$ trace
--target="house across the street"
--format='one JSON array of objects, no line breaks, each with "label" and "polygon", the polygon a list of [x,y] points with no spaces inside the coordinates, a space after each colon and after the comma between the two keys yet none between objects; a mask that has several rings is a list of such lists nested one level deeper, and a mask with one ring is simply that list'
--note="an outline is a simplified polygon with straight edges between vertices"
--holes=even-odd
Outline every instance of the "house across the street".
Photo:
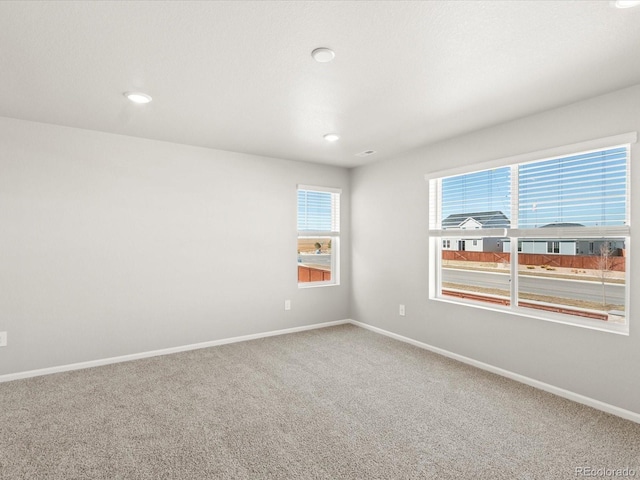
[{"label": "house across the street", "polygon": [[[518,241],[518,252],[536,254],[582,255],[600,255],[602,247],[607,243],[611,256],[622,256],[625,247],[623,239],[587,239],[577,238],[571,239],[563,238],[562,240],[554,239],[537,238],[535,239],[522,239]],[[584,225],[576,223],[550,223],[539,228],[568,228],[583,227]],[[510,252],[510,239],[505,239],[503,243],[503,252]]]},{"label": "house across the street", "polygon": [[[478,230],[490,228],[509,228],[510,222],[503,212],[499,211],[485,211],[487,212],[464,213],[448,215],[442,222],[442,228],[447,229]],[[469,238],[461,239],[444,237],[442,240],[442,250],[448,250],[468,251],[483,252],[503,252],[503,247],[504,239],[488,237],[483,237],[480,235],[476,238]]]}]

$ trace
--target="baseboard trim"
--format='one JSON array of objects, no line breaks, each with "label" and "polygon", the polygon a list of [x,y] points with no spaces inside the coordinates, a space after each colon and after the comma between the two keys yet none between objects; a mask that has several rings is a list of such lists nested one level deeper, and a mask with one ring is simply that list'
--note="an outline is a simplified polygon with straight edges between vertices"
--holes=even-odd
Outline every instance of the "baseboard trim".
[{"label": "baseboard trim", "polygon": [[640,424],[640,414],[543,382],[437,347],[364,323],[351,319],[340,320],[284,329],[198,343],[126,355],[33,370],[8,374],[0,375],[0,383],[16,380],[95,367],[176,353],[275,336],[341,325],[350,324],[363,328],[461,362],[522,383],[596,409]]},{"label": "baseboard trim", "polygon": [[341,320],[303,326],[222,339],[150,351],[77,363],[39,369],[15,373],[0,375],[0,383],[16,380],[83,369],[124,362],[141,359],[199,349],[246,341],[316,329],[352,323],[350,319]]},{"label": "baseboard trim", "polygon": [[353,320],[349,320],[350,323],[357,326],[424,349],[481,369],[516,381],[582,404],[596,409],[640,424],[640,414],[595,399],[549,384],[482,362],[404,336],[367,324]]}]

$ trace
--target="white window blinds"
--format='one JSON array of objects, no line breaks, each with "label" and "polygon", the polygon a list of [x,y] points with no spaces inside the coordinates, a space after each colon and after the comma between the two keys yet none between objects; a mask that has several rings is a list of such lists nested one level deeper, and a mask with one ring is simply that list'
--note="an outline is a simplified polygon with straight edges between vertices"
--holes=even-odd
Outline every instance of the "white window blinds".
[{"label": "white window blinds", "polygon": [[298,188],[298,199],[297,228],[299,234],[310,235],[335,235],[339,234],[340,228],[340,190],[318,187],[309,187],[301,185]]},{"label": "white window blinds", "polygon": [[472,229],[505,228],[510,227],[510,210],[511,206],[510,193],[510,167],[499,168],[450,177],[442,179],[441,189],[442,195],[441,205],[442,229],[459,229],[468,230]]},{"label": "white window blinds", "polygon": [[523,229],[553,226],[598,227],[627,225],[626,190],[628,147],[619,147],[520,165],[519,170],[519,228]]},{"label": "white window blinds", "polygon": [[430,180],[432,212],[430,226],[432,230],[449,230],[449,235],[456,235],[452,230],[503,229],[529,230],[543,228],[557,228],[562,230],[617,228],[616,232],[625,233],[628,227],[627,188],[629,147],[621,146],[573,155],[497,168]]}]

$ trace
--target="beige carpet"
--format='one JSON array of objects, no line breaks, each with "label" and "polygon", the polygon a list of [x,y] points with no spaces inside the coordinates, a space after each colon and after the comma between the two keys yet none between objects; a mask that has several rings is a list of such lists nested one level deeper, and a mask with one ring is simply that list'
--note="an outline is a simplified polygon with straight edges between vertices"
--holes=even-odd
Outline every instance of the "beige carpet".
[{"label": "beige carpet", "polygon": [[324,479],[551,479],[576,478],[576,469],[634,469],[640,479],[640,425],[580,405],[350,325],[345,325],[78,371],[0,384],[0,479]]}]

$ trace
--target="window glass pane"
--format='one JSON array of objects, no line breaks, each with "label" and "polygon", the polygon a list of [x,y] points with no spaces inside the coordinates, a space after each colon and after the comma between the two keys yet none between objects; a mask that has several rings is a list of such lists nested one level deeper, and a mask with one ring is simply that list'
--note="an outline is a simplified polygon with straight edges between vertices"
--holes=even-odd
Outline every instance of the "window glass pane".
[{"label": "window glass pane", "polygon": [[488,237],[475,239],[451,239],[452,249],[442,251],[442,295],[504,305],[510,305],[510,262],[509,243],[508,239]]},{"label": "window glass pane", "polygon": [[[519,306],[523,307],[597,319],[615,323],[625,323],[625,297],[626,293],[625,268],[626,243],[624,238],[600,239],[573,239],[564,238],[555,240],[533,239],[521,239],[522,249],[518,256],[518,290]],[[551,254],[540,253],[546,251],[549,244],[557,245],[559,253]]]},{"label": "window glass pane", "polygon": [[[532,316],[557,320],[562,315],[573,325],[580,316],[628,326],[625,304],[628,293],[628,274],[625,263],[629,245],[628,201],[629,145],[548,159],[429,180],[429,227],[442,241],[429,243],[441,261],[431,263],[442,267],[435,271],[435,288],[429,289],[431,295],[508,305],[517,313],[530,312]],[[505,240],[495,237],[502,228],[507,232]],[[514,272],[518,276],[512,278],[510,264],[514,264]],[[591,320],[584,325],[595,326]]]},{"label": "window glass pane", "polygon": [[298,281],[301,283],[329,281],[332,279],[333,253],[333,247],[336,239],[330,237],[298,237],[297,247],[298,249]]},{"label": "window glass pane", "polygon": [[297,249],[297,258],[298,280],[299,284],[309,284],[323,282],[337,285],[339,281],[338,262],[339,235],[340,227],[340,193],[334,189],[323,190],[320,186],[317,190],[313,188],[299,188],[297,192],[297,228],[298,232]]},{"label": "window glass pane", "polygon": [[441,216],[443,230],[452,228],[470,230],[485,228],[508,228],[510,224],[510,166],[478,172],[442,178],[442,205]]},{"label": "window glass pane", "polygon": [[535,228],[549,226],[611,226],[624,225],[626,218],[626,199],[627,151],[625,147],[606,150],[536,162],[520,165],[518,170],[519,194],[519,228]]},{"label": "window glass pane", "polygon": [[330,192],[315,191],[309,190],[298,190],[297,231],[316,231],[339,232],[339,194]]}]

